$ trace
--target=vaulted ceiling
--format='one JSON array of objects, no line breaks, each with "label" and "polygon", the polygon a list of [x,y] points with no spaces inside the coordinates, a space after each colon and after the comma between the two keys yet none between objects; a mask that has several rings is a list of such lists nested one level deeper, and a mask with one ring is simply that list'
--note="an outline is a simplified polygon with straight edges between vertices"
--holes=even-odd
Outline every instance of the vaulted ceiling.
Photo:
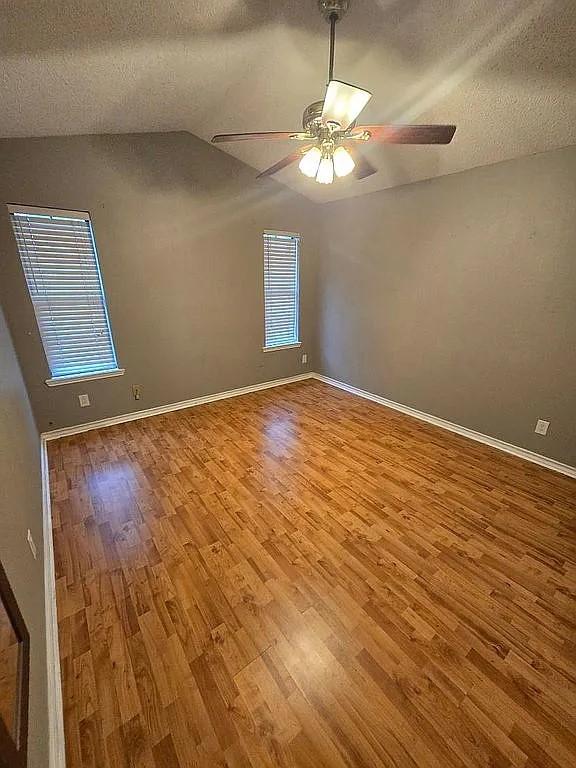
[{"label": "vaulted ceiling", "polygon": [[[207,140],[216,132],[300,129],[303,107],[323,97],[327,66],[328,26],[317,11],[316,0],[75,0],[0,0],[0,137],[89,133],[187,130]],[[295,165],[279,173],[277,179],[319,202],[359,194],[576,143],[576,2],[572,0],[352,0],[348,16],[338,25],[335,76],[368,89],[375,95],[362,116],[365,122],[389,121],[458,124],[454,142],[446,147],[371,146],[366,152],[380,172],[360,182],[345,178],[326,188],[302,176]],[[241,143],[219,146],[258,170],[265,168],[292,150],[291,143]]]}]

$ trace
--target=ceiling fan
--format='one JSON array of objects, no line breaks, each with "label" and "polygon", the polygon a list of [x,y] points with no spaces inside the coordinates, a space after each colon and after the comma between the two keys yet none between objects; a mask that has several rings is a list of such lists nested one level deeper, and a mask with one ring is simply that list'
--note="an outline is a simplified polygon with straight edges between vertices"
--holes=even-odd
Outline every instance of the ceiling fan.
[{"label": "ceiling fan", "polygon": [[359,180],[375,173],[376,169],[357,149],[358,144],[371,141],[392,144],[449,144],[457,127],[452,125],[356,125],[356,119],[373,95],[368,91],[333,78],[336,23],[344,16],[349,7],[349,0],[318,0],[318,6],[325,19],[330,23],[329,70],[327,89],[324,100],[314,102],[305,108],[303,115],[303,132],[278,131],[253,133],[219,134],[212,138],[213,143],[250,140],[296,140],[305,144],[259,174],[258,178],[269,176],[299,160],[300,172],[322,184],[331,184],[335,177],[344,177],[351,173]]}]

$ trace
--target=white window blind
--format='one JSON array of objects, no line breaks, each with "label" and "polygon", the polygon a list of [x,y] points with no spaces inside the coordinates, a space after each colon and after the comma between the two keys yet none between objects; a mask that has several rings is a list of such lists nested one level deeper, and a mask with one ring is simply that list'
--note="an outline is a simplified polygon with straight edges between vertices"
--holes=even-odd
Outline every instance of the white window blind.
[{"label": "white window blind", "polygon": [[110,373],[118,370],[89,213],[9,206],[12,224],[23,268],[52,377],[47,383]]},{"label": "white window blind", "polygon": [[266,231],[263,236],[264,242],[264,287],[265,309],[265,350],[299,343],[299,252],[300,238],[299,234]]}]

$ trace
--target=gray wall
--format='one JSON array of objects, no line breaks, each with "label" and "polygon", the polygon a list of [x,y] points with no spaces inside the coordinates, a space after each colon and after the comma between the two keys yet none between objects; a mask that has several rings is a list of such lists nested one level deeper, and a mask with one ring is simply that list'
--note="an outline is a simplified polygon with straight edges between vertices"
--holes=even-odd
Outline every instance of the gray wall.
[{"label": "gray wall", "polygon": [[[318,207],[272,180],[254,181],[254,170],[187,133],[0,140],[0,292],[39,427],[43,431],[314,370],[567,463],[576,464],[574,424],[576,374],[576,148],[567,148]],[[5,208],[6,201],[92,211],[119,363],[127,370],[126,376],[50,389],[44,383],[48,371]],[[267,227],[302,232],[302,349],[262,353],[263,319],[261,231]],[[552,421],[545,439],[532,432],[537,417]],[[93,406],[81,410],[76,396],[86,391]],[[132,400],[131,384],[142,385],[142,400]],[[301,352],[309,353],[309,365],[301,366]]]},{"label": "gray wall", "polygon": [[[3,314],[0,309],[0,557],[30,634],[31,644],[31,661],[29,727],[29,768],[46,768],[48,749],[48,731],[46,681],[46,650],[43,561],[42,509],[39,440],[27,395]],[[37,560],[33,559],[26,539],[27,529],[31,530],[37,549]]]},{"label": "gray wall", "polygon": [[[324,237],[319,268],[319,331],[320,369],[325,375],[567,463],[576,466],[576,147],[570,147],[323,206]],[[552,422],[547,438],[533,434],[537,417]]]},{"label": "gray wall", "polygon": [[[187,133],[0,140],[0,292],[39,428],[43,431],[139,410],[312,370],[314,288],[317,224],[311,204],[274,180],[256,181],[254,170]],[[125,376],[50,389],[44,383],[49,374],[4,204],[9,202],[91,211],[119,365],[126,368]],[[293,230],[302,233],[301,280],[301,349],[263,353],[262,230],[267,229]],[[80,409],[77,394],[88,392],[93,406]],[[142,400],[132,400],[131,384],[142,386]],[[309,352],[309,365],[301,365],[301,352]]]},{"label": "gray wall", "polygon": [[[329,376],[568,463],[576,465],[576,146],[400,188],[316,207],[273,181],[255,183],[253,170],[186,133],[0,141],[0,291],[40,430],[60,427],[316,369]],[[7,202],[91,210],[119,361],[128,371],[123,377],[49,389],[43,383],[49,375],[5,208]],[[44,767],[47,748],[46,675],[40,469],[38,434],[4,318],[0,315],[0,554],[32,636],[30,768]],[[262,353],[262,229],[296,230],[302,233],[302,349]],[[538,417],[552,421],[549,437],[537,437],[532,430]],[[40,554],[34,562],[25,541],[30,527]],[[93,405],[81,411],[76,395],[88,391]],[[131,397],[131,383],[141,384],[144,397],[137,404]],[[311,364],[302,367],[299,356],[307,350]]]}]

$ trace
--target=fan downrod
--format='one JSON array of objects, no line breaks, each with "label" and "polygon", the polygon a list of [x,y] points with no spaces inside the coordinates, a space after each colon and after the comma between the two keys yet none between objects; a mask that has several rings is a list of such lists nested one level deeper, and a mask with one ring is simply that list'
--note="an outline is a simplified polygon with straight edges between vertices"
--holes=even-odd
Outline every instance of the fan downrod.
[{"label": "fan downrod", "polygon": [[336,21],[340,21],[349,9],[350,0],[318,0],[318,6],[321,13],[327,22],[331,22],[334,17]]}]

